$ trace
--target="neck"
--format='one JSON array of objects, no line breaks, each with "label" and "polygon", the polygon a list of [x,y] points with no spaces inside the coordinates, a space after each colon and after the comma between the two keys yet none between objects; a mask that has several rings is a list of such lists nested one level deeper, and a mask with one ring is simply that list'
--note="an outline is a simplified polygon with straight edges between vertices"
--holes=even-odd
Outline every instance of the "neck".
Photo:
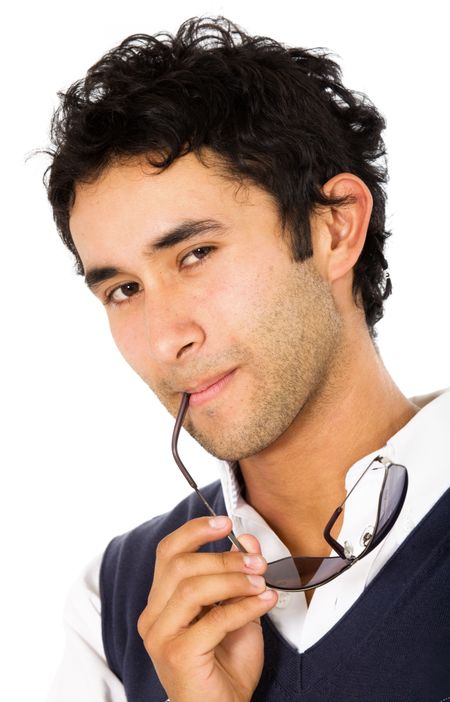
[{"label": "neck", "polygon": [[[387,440],[403,427],[419,409],[402,394],[388,373],[368,333],[362,330],[357,338],[353,332],[351,349],[347,343],[343,344],[324,383],[306,402],[289,428],[272,444],[259,454],[243,459],[239,463],[245,483],[247,502],[255,508],[286,545],[293,555],[329,555],[330,548],[323,538],[323,529],[335,508],[346,498],[345,476],[349,468],[359,459],[384,446]],[[343,512],[332,531],[333,536],[338,536],[342,524]]]}]

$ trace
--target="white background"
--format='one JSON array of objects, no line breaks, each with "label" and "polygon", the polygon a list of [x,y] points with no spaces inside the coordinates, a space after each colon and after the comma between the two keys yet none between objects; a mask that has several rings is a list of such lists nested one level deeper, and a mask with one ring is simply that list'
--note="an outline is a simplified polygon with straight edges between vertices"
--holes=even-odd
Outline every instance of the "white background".
[{"label": "white background", "polygon": [[[175,31],[183,20],[197,14],[223,14],[253,34],[268,35],[292,46],[325,46],[337,53],[347,87],[367,93],[387,119],[386,140],[390,164],[389,227],[394,231],[386,249],[395,292],[386,304],[385,318],[378,326],[380,348],[387,367],[404,393],[413,396],[450,385],[449,293],[448,140],[448,70],[446,2],[409,3],[313,2],[176,2],[100,1],[67,3],[44,1],[17,4],[2,15],[2,127],[1,340],[2,357],[1,562],[0,633],[2,645],[2,700],[43,700],[63,648],[62,611],[68,588],[86,562],[102,551],[112,537],[169,508],[190,491],[170,456],[171,418],[120,356],[111,339],[103,309],[73,272],[72,260],[57,236],[41,179],[48,162],[42,155],[25,160],[30,151],[47,146],[49,121],[57,101],[56,92],[80,77],[103,53],[133,32]],[[181,450],[199,485],[217,478],[215,463],[185,434]]]}]

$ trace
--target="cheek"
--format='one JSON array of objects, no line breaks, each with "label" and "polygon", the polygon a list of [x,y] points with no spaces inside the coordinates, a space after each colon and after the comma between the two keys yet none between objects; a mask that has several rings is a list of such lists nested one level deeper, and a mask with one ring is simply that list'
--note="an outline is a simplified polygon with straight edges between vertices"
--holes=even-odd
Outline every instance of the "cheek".
[{"label": "cheek", "polygon": [[113,312],[109,317],[109,324],[111,333],[114,341],[119,351],[127,363],[142,377],[144,370],[144,359],[145,349],[143,329],[138,320],[131,314],[124,315]]},{"label": "cheek", "polygon": [[227,330],[241,337],[244,332],[254,325],[255,319],[259,317],[265,306],[265,299],[270,289],[273,272],[272,267],[259,265],[247,266],[232,266],[222,270],[219,278],[213,281],[206,287],[199,304],[207,314],[210,328],[217,329],[223,333]]}]

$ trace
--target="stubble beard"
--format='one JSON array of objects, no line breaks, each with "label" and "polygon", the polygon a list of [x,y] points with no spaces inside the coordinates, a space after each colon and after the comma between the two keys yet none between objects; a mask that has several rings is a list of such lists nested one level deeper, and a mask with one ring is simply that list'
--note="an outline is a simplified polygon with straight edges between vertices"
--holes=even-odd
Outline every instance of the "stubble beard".
[{"label": "stubble beard", "polygon": [[248,330],[246,348],[240,350],[240,357],[247,360],[241,372],[251,373],[251,394],[241,398],[240,410],[224,422],[219,409],[204,412],[211,419],[206,430],[187,413],[184,427],[208,453],[222,460],[237,461],[258,454],[276,441],[311,404],[327,393],[327,386],[331,383],[342,339],[342,322],[329,287],[320,276],[310,260],[297,265],[299,274],[278,289],[271,300],[264,302],[264,308],[254,315],[255,323]]}]

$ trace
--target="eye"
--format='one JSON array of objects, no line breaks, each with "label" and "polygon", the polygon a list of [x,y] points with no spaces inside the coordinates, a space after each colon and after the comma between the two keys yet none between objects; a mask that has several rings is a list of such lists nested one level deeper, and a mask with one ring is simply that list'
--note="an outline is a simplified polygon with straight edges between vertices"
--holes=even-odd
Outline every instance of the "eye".
[{"label": "eye", "polygon": [[[207,258],[214,249],[214,246],[201,246],[203,247],[198,247],[188,253],[181,261],[182,267],[192,267],[200,263],[202,263],[205,258]],[[187,264],[185,262],[191,258],[192,258],[192,262]]]},{"label": "eye", "polygon": [[130,282],[121,285],[109,292],[106,296],[106,304],[112,303],[113,304],[119,305],[127,301],[139,292],[140,292],[140,288],[138,282]]}]

